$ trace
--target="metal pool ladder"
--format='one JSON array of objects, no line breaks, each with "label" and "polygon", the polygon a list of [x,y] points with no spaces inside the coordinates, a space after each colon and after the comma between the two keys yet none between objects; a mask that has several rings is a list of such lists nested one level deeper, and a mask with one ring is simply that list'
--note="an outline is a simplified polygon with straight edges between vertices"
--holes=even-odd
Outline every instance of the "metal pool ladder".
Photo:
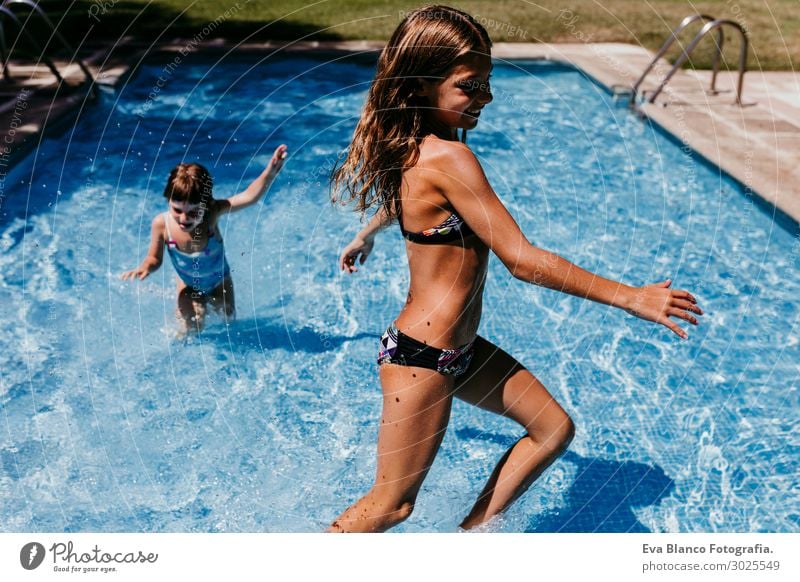
[{"label": "metal pool ladder", "polygon": [[702,28],[696,35],[689,45],[685,48],[659,86],[647,100],[647,102],[653,104],[666,85],[700,42],[706,35],[715,30],[717,31],[717,36],[713,61],[713,70],[710,88],[711,94],[717,94],[716,83],[724,40],[723,27],[730,26],[739,31],[741,39],[739,61],[737,90],[735,104],[742,106],[741,99],[744,75],[746,69],[747,51],[749,42],[745,29],[737,22],[727,19],[718,19],[705,14],[694,14],[684,18],[671,34],[634,85],[630,97],[631,107],[636,104],[640,86],[657,62],[667,51],[677,39],[678,35],[689,25],[698,20],[702,20],[706,22]]},{"label": "metal pool ladder", "polygon": [[[14,22],[32,45],[38,49],[40,56],[40,60],[44,62],[59,82],[66,84],[66,82],[53,61],[45,53],[51,38],[57,39],[63,48],[72,56],[84,75],[84,82],[89,82],[90,94],[94,95],[94,79],[90,71],[83,61],[75,56],[76,54],[61,34],[54,26],[43,10],[39,7],[38,2],[31,0],[3,0],[0,6],[0,60],[3,76],[7,81],[10,77],[8,70],[8,62],[10,54],[6,46],[6,36],[3,21],[7,18]],[[36,38],[25,28],[25,26],[10,7],[20,4],[29,7],[31,11],[26,19],[26,23],[36,14],[49,28],[51,35],[43,48]]]}]

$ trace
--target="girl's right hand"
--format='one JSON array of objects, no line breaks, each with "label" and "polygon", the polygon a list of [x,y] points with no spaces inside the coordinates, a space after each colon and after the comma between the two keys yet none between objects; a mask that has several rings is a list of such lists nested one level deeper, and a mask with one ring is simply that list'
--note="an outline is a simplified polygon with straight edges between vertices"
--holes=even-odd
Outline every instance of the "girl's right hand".
[{"label": "girl's right hand", "polygon": [[374,243],[374,237],[364,238],[357,236],[343,249],[339,259],[340,270],[345,270],[349,273],[357,272],[356,262],[363,264],[373,249]]},{"label": "girl's right hand", "polygon": [[687,291],[670,289],[672,281],[668,279],[662,282],[641,287],[636,290],[634,302],[626,308],[627,312],[634,316],[666,326],[677,335],[684,339],[689,338],[684,330],[669,318],[670,316],[680,318],[694,325],[698,325],[698,319],[692,314],[703,315],[703,311],[697,304],[696,300],[692,294]]},{"label": "girl's right hand", "polygon": [[121,280],[128,280],[136,278],[143,280],[150,274],[151,270],[146,266],[140,265],[140,266],[121,275]]},{"label": "girl's right hand", "polygon": [[276,148],[270,161],[267,167],[267,170],[269,179],[274,179],[283,167],[287,154],[287,145],[282,144]]}]

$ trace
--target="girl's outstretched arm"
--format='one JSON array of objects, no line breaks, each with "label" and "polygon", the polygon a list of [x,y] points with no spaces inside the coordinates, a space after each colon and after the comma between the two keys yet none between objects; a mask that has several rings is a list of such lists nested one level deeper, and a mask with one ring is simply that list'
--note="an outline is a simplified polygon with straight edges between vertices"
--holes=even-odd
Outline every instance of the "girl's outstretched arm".
[{"label": "girl's outstretched arm", "polygon": [[434,162],[430,178],[440,189],[457,212],[485,244],[489,246],[515,278],[576,296],[623,309],[635,316],[664,325],[685,340],[687,333],[668,317],[675,316],[697,325],[697,319],[692,313],[702,315],[702,311],[696,304],[696,300],[688,291],[670,289],[671,280],[636,288],[599,276],[583,269],[554,253],[533,246],[526,238],[513,218],[492,189],[477,159],[467,146],[454,142],[443,142]]},{"label": "girl's outstretched arm", "polygon": [[136,278],[143,280],[151,273],[155,271],[161,266],[163,258],[163,250],[165,242],[164,238],[165,226],[163,214],[158,214],[151,223],[151,238],[147,256],[138,267],[122,274],[121,279],[126,280]]},{"label": "girl's outstretched arm", "polygon": [[339,263],[340,269],[352,273],[357,271],[356,262],[363,264],[371,252],[374,245],[374,238],[377,232],[389,225],[391,221],[386,212],[385,208],[381,207],[375,215],[370,221],[353,239],[343,250],[339,259]]},{"label": "girl's outstretched arm", "polygon": [[287,146],[283,144],[276,148],[270,161],[259,177],[254,180],[244,191],[226,199],[218,200],[216,204],[216,215],[237,211],[252,205],[259,201],[268,189],[282,168],[287,154]]}]

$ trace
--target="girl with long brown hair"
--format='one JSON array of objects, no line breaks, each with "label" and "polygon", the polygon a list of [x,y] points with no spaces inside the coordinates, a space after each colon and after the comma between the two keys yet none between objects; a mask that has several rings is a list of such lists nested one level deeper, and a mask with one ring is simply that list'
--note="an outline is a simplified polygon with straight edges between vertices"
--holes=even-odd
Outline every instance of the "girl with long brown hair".
[{"label": "girl with long brown hair", "polygon": [[401,22],[379,58],[376,75],[345,160],[333,174],[334,199],[354,202],[361,213],[377,207],[374,217],[341,252],[340,268],[352,274],[370,255],[376,233],[396,219],[405,238],[410,272],[410,287],[404,308],[381,338],[378,360],[384,402],[379,431],[376,478],[371,490],[335,520],[328,531],[381,532],[408,518],[447,428],[453,397],[517,421],[526,433],[503,455],[461,526],[468,529],[489,520],[510,505],[567,447],[575,432],[571,419],[535,376],[510,355],[478,334],[489,252],[493,252],[517,279],[620,308],[641,318],[664,325],[684,339],[687,335],[669,316],[695,323],[702,312],[690,292],[670,289],[671,280],[636,288],[587,272],[555,254],[531,245],[489,184],[475,155],[466,144],[466,131],[476,127],[482,110],[490,101],[491,42],[485,29],[465,12],[443,6],[428,6],[412,12]]}]

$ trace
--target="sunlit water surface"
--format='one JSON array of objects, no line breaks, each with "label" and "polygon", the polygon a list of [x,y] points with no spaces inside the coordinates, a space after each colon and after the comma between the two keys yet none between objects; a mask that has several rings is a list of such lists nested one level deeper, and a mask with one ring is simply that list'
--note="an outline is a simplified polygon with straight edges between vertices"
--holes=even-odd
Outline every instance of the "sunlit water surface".
[{"label": "sunlit water surface", "polygon": [[[328,204],[328,176],[336,156],[348,143],[374,68],[368,64],[273,58],[184,60],[154,93],[167,62],[150,61],[120,88],[47,139],[6,177],[0,229],[0,325],[4,347],[0,352],[0,513],[3,531],[267,531],[318,531],[371,485],[380,400],[375,359],[378,337],[402,306],[408,282],[404,245],[396,227],[382,234],[368,263],[353,277],[339,275],[337,254],[359,227],[356,215]],[[574,418],[578,432],[571,448],[490,531],[800,531],[800,451],[798,242],[735,183],[685,152],[574,69],[548,64],[497,63],[492,79],[495,96],[469,140],[493,185],[531,240],[597,273],[638,285],[670,278],[695,293],[708,313],[686,341],[622,312],[515,281],[495,258],[491,262],[481,333],[515,355],[540,378]],[[123,283],[118,275],[140,263],[148,245],[150,220],[166,208],[161,194],[168,171],[179,161],[200,161],[212,170],[217,198],[245,189],[280,143],[287,143],[292,156],[263,203],[220,222],[236,287],[238,318],[231,326],[212,318],[205,333],[186,343],[174,339],[175,282],[169,263],[143,283]],[[420,494],[415,514],[399,531],[454,531],[502,454],[522,433],[513,423],[457,402],[441,451]]]}]

